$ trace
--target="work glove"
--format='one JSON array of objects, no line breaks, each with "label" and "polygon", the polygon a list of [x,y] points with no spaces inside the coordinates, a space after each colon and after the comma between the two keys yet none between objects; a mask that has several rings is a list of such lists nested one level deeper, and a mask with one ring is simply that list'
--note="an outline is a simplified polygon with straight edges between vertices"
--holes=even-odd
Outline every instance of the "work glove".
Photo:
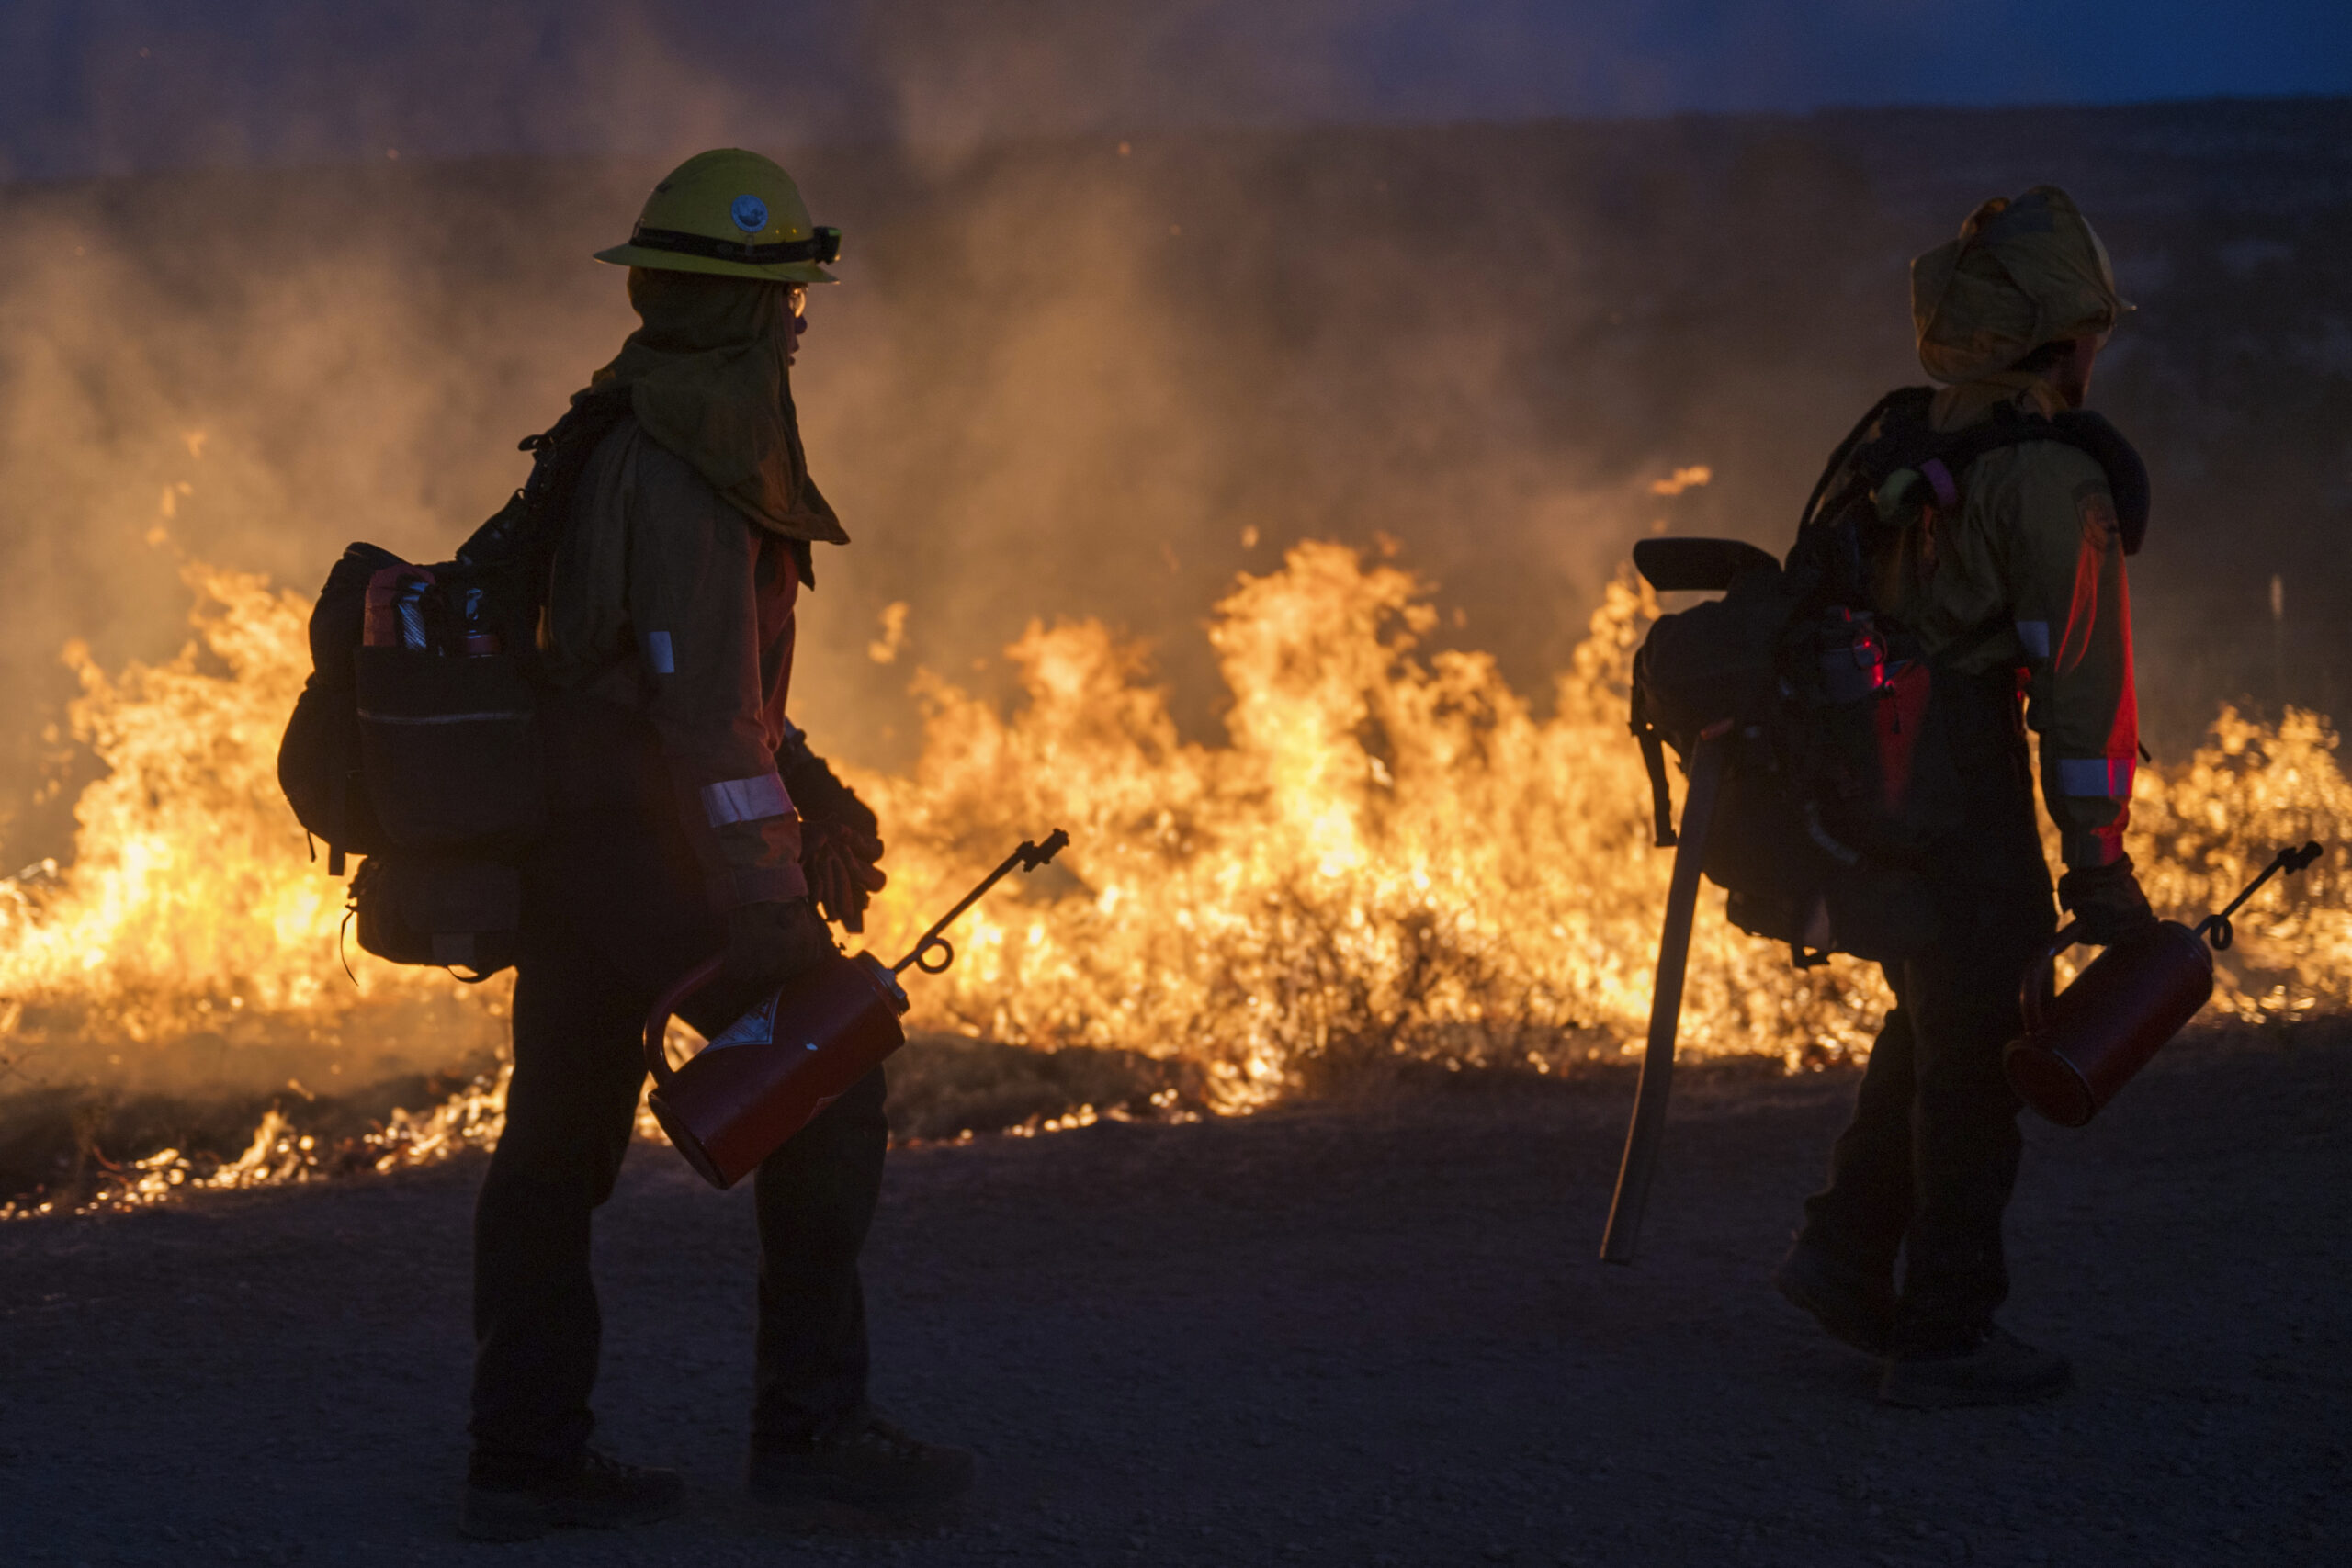
[{"label": "work glove", "polygon": [[846,931],[862,932],[864,913],[873,894],[887,885],[887,875],[876,864],[884,847],[880,838],[847,824],[837,822],[805,826],[801,864],[815,904],[825,918],[838,922]]},{"label": "work glove", "polygon": [[853,933],[863,931],[863,916],[872,895],[888,884],[877,863],[885,850],[874,811],[801,741],[778,756],[784,781],[802,821],[801,866],[818,911]]},{"label": "work glove", "polygon": [[2097,946],[2112,946],[2146,930],[2157,920],[2136,878],[2130,857],[2126,855],[2105,866],[2071,869],[2060,879],[2059,895],[2062,904],[2079,923],[2078,941]]},{"label": "work glove", "polygon": [[728,941],[718,978],[728,997],[742,1006],[787,984],[838,952],[825,925],[807,898],[746,903],[727,914]]}]

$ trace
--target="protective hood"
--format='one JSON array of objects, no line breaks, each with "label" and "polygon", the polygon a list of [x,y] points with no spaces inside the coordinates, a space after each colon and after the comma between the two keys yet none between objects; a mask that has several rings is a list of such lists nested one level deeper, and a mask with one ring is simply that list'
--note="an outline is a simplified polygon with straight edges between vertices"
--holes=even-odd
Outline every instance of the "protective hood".
[{"label": "protective hood", "polygon": [[1921,362],[1928,376],[1951,385],[2005,370],[2044,344],[2109,331],[2132,306],[2120,298],[2106,248],[2067,193],[2045,185],[2017,197],[1987,199],[1970,215],[1957,238],[1912,262],[1912,310]]},{"label": "protective hood", "polygon": [[634,412],[648,435],[691,465],[731,504],[761,527],[789,539],[846,544],[849,538],[808,474],[790,389],[786,356],[792,319],[786,285],[743,278],[632,267],[628,274],[628,296],[643,324],[625,343],[617,357],[593,376],[589,390],[628,389]]}]

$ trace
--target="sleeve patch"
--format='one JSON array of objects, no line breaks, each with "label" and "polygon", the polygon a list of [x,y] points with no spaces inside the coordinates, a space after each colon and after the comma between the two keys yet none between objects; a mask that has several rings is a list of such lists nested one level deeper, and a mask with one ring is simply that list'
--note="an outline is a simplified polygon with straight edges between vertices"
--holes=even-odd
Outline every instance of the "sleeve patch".
[{"label": "sleeve patch", "polygon": [[2129,757],[2096,759],[2059,759],[2054,761],[2060,793],[2064,796],[2126,800],[2130,799],[2137,760]]},{"label": "sleeve patch", "polygon": [[2016,634],[2028,655],[2038,660],[2048,660],[2051,650],[2050,626],[2048,621],[2019,621],[2014,624]]},{"label": "sleeve patch", "polygon": [[794,808],[778,774],[774,770],[763,774],[705,785],[700,791],[707,821],[714,829],[785,815]]},{"label": "sleeve patch", "polygon": [[671,634],[666,631],[653,631],[647,634],[644,639],[644,650],[649,666],[655,674],[668,675],[674,672],[674,660]]}]

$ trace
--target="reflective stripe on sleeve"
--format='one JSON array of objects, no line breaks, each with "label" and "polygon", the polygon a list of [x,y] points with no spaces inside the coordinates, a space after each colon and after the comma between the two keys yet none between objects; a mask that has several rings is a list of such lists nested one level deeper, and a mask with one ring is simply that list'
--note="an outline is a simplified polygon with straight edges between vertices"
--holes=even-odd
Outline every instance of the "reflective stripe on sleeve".
[{"label": "reflective stripe on sleeve", "polygon": [[2046,621],[2019,621],[2015,623],[2016,633],[2026,652],[2035,659],[2048,660],[2051,652],[2050,626]]},{"label": "reflective stripe on sleeve", "polygon": [[665,631],[651,631],[646,635],[644,645],[648,665],[655,674],[668,675],[674,672],[674,660],[671,634]]},{"label": "reflective stripe on sleeve", "polygon": [[2055,763],[2060,792],[2067,797],[2096,797],[2123,800],[2131,797],[2136,761],[2131,758],[2110,758],[2103,759],[2058,759]]},{"label": "reflective stripe on sleeve", "polygon": [[715,828],[784,815],[793,807],[779,775],[773,771],[752,777],[716,783],[703,786],[701,795],[707,820]]}]

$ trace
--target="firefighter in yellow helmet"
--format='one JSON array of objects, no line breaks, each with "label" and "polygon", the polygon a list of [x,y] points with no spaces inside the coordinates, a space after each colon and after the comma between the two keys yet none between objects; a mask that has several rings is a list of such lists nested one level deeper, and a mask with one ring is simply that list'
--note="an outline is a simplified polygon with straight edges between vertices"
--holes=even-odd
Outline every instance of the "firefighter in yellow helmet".
[{"label": "firefighter in yellow helmet", "polygon": [[[727,149],[694,157],[656,186],[629,240],[596,258],[627,268],[628,298],[642,323],[536,446],[554,525],[539,638],[550,824],[524,874],[506,1124],[481,1192],[476,1225],[472,1452],[459,1521],[474,1536],[522,1540],[557,1525],[646,1523],[677,1511],[684,1491],[676,1473],[621,1463],[588,1447],[601,1332],[590,1267],[590,1215],[608,1197],[630,1138],[644,1074],[638,1036],[656,995],[714,951],[725,950],[723,979],[689,1020],[708,1034],[832,947],[827,919],[858,931],[883,848],[874,816],[834,775],[787,716],[797,595],[814,584],[814,547],[849,540],[809,473],[790,386],[810,286],[831,282],[841,232],[815,225],[793,179],[764,156]],[[888,1134],[879,1070],[839,1098],[760,1168],[754,1180],[760,1261],[750,1486],[763,1499],[907,1516],[949,1502],[970,1483],[970,1455],[915,1440],[871,1409],[858,1257],[876,1204]]]},{"label": "firefighter in yellow helmet", "polygon": [[2013,1403],[2055,1395],[2071,1382],[2066,1361],[2012,1337],[1993,1320],[2007,1292],[2001,1223],[2019,1164],[2018,1103],[2002,1078],[2001,1051],[2020,1031],[2020,977],[2054,934],[2050,884],[2035,819],[2028,726],[2040,735],[2041,796],[2058,830],[2064,868],[2058,895],[2089,943],[2112,943],[2153,919],[2122,845],[2139,750],[2125,559],[2144,528],[2144,470],[2112,427],[2083,412],[2098,352],[2124,312],[2105,247],[2066,192],[2047,186],[1979,206],[1954,240],[1913,263],[1913,313],[1921,364],[1941,387],[1891,393],[1833,458],[1823,493],[1834,492],[1876,443],[1931,453],[1866,498],[1881,524],[1862,571],[1871,609],[1916,636],[1932,675],[1925,734],[1942,734],[1943,795],[1962,805],[1925,860],[1939,938],[1887,972],[1898,1002],[1873,1047],[1854,1114],[1775,1285],[1838,1337],[1886,1359],[1880,1397],[1913,1407]]}]

